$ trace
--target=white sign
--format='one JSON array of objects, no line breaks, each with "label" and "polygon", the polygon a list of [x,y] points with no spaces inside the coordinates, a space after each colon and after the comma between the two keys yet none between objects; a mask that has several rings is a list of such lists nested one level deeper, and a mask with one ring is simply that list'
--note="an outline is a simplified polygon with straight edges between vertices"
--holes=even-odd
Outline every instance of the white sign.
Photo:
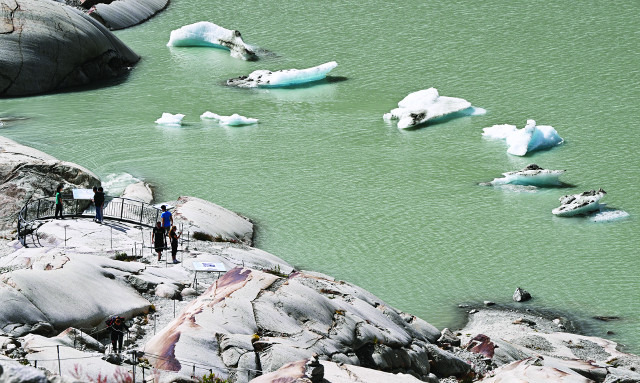
[{"label": "white sign", "polygon": [[92,189],[72,189],[73,194],[73,198],[77,200],[90,200],[94,198],[94,193]]},{"label": "white sign", "polygon": [[193,266],[195,271],[219,272],[227,272],[226,268],[223,263],[202,262],[198,262],[194,261]]}]

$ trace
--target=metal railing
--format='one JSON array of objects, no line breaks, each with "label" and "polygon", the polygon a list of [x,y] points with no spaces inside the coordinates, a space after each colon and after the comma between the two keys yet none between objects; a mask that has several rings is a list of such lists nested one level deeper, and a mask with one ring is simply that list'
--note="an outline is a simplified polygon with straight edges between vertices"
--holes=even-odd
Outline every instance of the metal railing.
[{"label": "metal railing", "polygon": [[[107,219],[128,222],[153,227],[160,217],[161,210],[149,204],[140,201],[117,197],[106,197],[103,209],[103,217]],[[17,238],[27,248],[27,237],[31,236],[33,245],[39,246],[39,240],[36,234],[37,228],[42,224],[41,220],[54,218],[55,212],[55,197],[47,197],[28,201],[18,214],[17,221]],[[63,196],[63,217],[95,217],[95,206],[88,200],[80,200],[74,199],[70,196]]]}]

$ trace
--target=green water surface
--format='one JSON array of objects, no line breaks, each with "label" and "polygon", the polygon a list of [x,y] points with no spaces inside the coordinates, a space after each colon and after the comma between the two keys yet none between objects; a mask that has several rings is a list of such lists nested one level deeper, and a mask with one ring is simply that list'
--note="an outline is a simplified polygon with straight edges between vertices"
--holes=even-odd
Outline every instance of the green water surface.
[{"label": "green water surface", "polygon": [[[456,304],[489,300],[508,304],[517,285],[529,290],[535,298],[529,306],[576,314],[590,333],[623,343],[628,351],[640,352],[639,208],[640,168],[637,119],[640,100],[640,33],[637,1],[567,3],[563,1],[404,1],[251,1],[208,3],[174,0],[164,12],[143,24],[115,34],[143,57],[125,81],[109,87],[34,97],[0,100],[0,114],[30,118],[5,124],[0,134],[95,171],[99,176],[127,173],[158,186],[158,200],[172,200],[183,194],[201,197],[252,218],[257,224],[256,245],[302,268],[319,271],[362,286],[397,308],[413,313],[440,328],[459,325],[464,312]],[[460,118],[410,131],[401,131],[381,118],[409,93],[435,86],[442,95],[461,97],[487,110],[487,115]],[[216,48],[166,48],[171,30],[201,20],[241,31],[246,41],[276,53],[258,62],[243,62]],[[306,68],[335,60],[340,65],[330,74],[347,79],[294,89],[235,89],[224,86],[224,80],[260,69]],[[554,126],[566,142],[559,147],[522,158],[507,155],[504,142],[484,140],[481,128],[506,123],[523,127],[527,119]],[[601,187],[609,193],[602,202],[631,214],[626,220],[601,223],[552,216],[559,196]],[[534,162],[545,168],[568,170],[563,180],[576,186],[568,189],[548,189],[532,193],[478,186],[482,182]],[[205,110],[224,115],[235,113],[261,120],[256,126],[230,128],[199,121]],[[183,127],[161,127],[153,123],[164,112],[186,114]],[[620,316],[620,321],[603,323],[590,319],[593,315]]]}]

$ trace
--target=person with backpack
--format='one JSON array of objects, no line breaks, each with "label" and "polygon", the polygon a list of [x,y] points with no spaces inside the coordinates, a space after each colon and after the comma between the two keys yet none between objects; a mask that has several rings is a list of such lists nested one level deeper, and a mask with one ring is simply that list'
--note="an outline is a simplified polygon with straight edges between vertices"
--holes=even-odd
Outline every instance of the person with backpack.
[{"label": "person with backpack", "polygon": [[113,315],[105,322],[109,328],[111,332],[111,336],[112,348],[113,352],[118,353],[122,353],[123,347],[124,333],[129,331],[125,323],[125,318],[121,316]]}]

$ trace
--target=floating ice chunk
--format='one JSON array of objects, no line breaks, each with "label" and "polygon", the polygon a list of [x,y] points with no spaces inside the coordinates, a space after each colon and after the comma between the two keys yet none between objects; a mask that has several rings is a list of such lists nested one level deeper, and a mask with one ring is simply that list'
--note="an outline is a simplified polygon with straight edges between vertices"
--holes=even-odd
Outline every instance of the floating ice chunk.
[{"label": "floating ice chunk", "polygon": [[240,126],[245,125],[254,124],[258,123],[258,119],[252,118],[248,118],[237,114],[233,114],[230,116],[223,116],[207,111],[200,116],[201,119],[213,119],[218,120],[221,125],[234,126]]},{"label": "floating ice chunk", "polygon": [[158,124],[169,125],[181,125],[182,123],[182,119],[186,116],[183,114],[179,114],[163,113],[161,118],[158,119],[154,122]]},{"label": "floating ice chunk", "polygon": [[552,213],[559,216],[567,216],[584,215],[592,213],[600,209],[602,205],[598,202],[607,194],[603,189],[599,189],[598,191],[594,190],[587,191],[579,194],[567,195],[560,197],[561,206],[552,210]]},{"label": "floating ice chunk", "polygon": [[625,211],[621,210],[609,209],[601,209],[598,213],[594,214],[590,219],[591,221],[596,222],[607,222],[616,221],[625,218],[629,217],[629,213]]},{"label": "floating ice chunk", "polygon": [[239,31],[226,29],[210,22],[204,21],[184,26],[171,32],[169,41],[166,46],[184,47],[185,46],[205,46],[228,49],[232,57],[250,61],[257,60],[258,56],[255,52],[255,47],[249,45],[244,42]]},{"label": "floating ice chunk", "polygon": [[501,125],[496,125],[487,128],[483,128],[483,136],[493,139],[505,139],[515,132],[517,129],[516,125],[503,124]]},{"label": "floating ice chunk", "polygon": [[383,119],[387,121],[394,119],[399,120],[397,125],[399,129],[404,129],[413,127],[431,120],[458,112],[469,111],[464,115],[478,115],[486,113],[486,110],[479,108],[473,108],[470,102],[460,98],[440,96],[436,88],[430,88],[411,93],[398,103],[398,107],[383,115]]},{"label": "floating ice chunk", "polygon": [[281,87],[297,85],[308,83],[324,79],[328,73],[338,65],[335,61],[333,61],[314,67],[300,70],[296,69],[282,70],[273,72],[266,70],[256,70],[247,76],[243,76],[227,80],[227,85],[247,88],[260,87]]},{"label": "floating ice chunk", "polygon": [[495,139],[506,139],[508,147],[507,152],[512,155],[523,156],[532,151],[550,148],[560,144],[564,141],[552,126],[537,126],[535,120],[530,119],[524,128],[519,130],[513,125],[495,125],[491,127],[483,129],[483,136]]},{"label": "floating ice chunk", "polygon": [[556,170],[544,169],[535,164],[531,164],[521,170],[503,173],[504,177],[502,178],[496,178],[488,184],[495,186],[509,184],[513,185],[534,186],[540,187],[551,186],[559,186],[564,184],[558,179],[566,170]]}]

